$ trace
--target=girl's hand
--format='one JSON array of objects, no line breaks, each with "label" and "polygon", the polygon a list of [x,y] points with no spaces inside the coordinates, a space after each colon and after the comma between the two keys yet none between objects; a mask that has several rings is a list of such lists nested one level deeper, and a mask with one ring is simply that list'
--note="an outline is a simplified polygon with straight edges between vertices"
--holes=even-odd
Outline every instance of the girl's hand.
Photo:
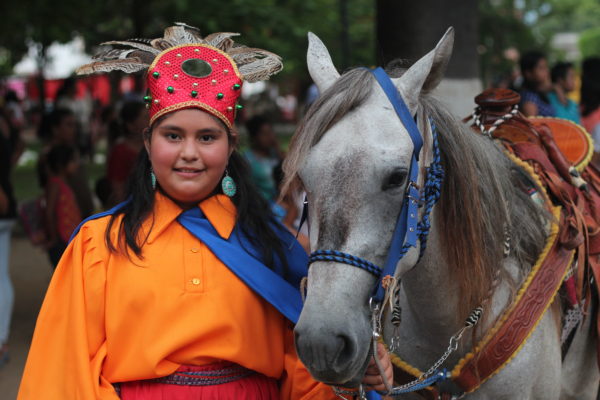
[{"label": "girl's hand", "polygon": [[[374,359],[372,358],[365,373],[362,383],[372,390],[382,391],[386,391],[387,389],[384,384],[384,381],[376,364]],[[383,374],[390,385],[393,386],[393,369],[390,356],[382,343],[377,343],[377,355],[383,370]]]}]

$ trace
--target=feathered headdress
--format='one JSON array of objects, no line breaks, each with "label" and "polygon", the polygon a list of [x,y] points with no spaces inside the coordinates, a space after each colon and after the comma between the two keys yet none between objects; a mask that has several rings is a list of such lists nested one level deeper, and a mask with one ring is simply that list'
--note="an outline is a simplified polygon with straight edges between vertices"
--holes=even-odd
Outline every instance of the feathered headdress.
[{"label": "feathered headdress", "polygon": [[166,113],[185,108],[200,108],[209,112],[221,119],[228,127],[232,127],[236,110],[242,107],[236,104],[243,81],[254,82],[267,79],[282,69],[281,58],[275,54],[261,49],[251,48],[235,43],[231,38],[240,34],[225,32],[212,34],[202,39],[199,29],[177,22],[174,26],[165,29],[163,38],[151,39],[131,39],[124,41],[111,41],[102,44],[114,46],[112,50],[104,51],[94,56],[95,61],[77,69],[77,74],[88,74],[118,70],[131,73],[148,69],[147,81],[150,94],[144,98],[150,110],[150,123]]}]

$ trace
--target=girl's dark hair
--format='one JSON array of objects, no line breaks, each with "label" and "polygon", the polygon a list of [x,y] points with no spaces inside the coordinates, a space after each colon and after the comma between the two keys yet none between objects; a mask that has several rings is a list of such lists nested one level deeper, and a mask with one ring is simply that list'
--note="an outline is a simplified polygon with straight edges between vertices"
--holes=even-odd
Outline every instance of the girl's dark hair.
[{"label": "girl's dark hair", "polygon": [[582,69],[581,96],[580,103],[582,110],[582,116],[587,116],[596,110],[600,105],[600,58],[592,57],[584,60],[582,64]]},{"label": "girl's dark hair", "polygon": [[573,68],[573,64],[569,62],[559,62],[553,66],[550,72],[551,76],[551,79],[553,83],[557,83],[560,79],[566,79],[569,70]]},{"label": "girl's dark hair", "polygon": [[56,174],[60,173],[62,169],[66,167],[69,163],[75,159],[76,152],[74,148],[70,146],[66,145],[58,145],[53,147],[52,147],[47,156],[47,160],[50,171]]},{"label": "girl's dark hair", "polygon": [[[284,272],[288,270],[280,236],[275,231],[272,226],[276,223],[271,211],[271,207],[258,191],[254,185],[249,174],[250,168],[244,158],[235,149],[230,157],[227,169],[229,174],[236,183],[237,191],[232,200],[237,209],[237,223],[243,232],[261,254],[262,260],[269,268],[274,269],[276,264],[275,256],[279,259]],[[140,229],[145,219],[151,216],[154,204],[154,190],[151,185],[150,172],[151,163],[146,151],[141,151],[128,183],[128,201],[125,205],[112,215],[105,232],[105,240],[110,251],[120,251],[129,255],[129,249],[142,259],[142,248],[148,238],[149,232],[145,232],[145,237],[141,237]],[[117,239],[117,246],[111,241],[110,232],[119,214],[123,214],[123,218],[120,223]],[[213,194],[222,193],[221,187],[218,183],[214,190]],[[227,129],[230,143],[233,139]],[[161,121],[160,117],[153,125],[157,125]],[[151,129],[147,134],[151,136]]]},{"label": "girl's dark hair", "polygon": [[540,61],[546,58],[545,54],[539,51],[531,51],[524,53],[520,59],[520,68],[523,79],[522,88],[536,93],[541,97],[544,102],[549,103],[549,100],[546,93],[540,91],[537,86],[537,82],[533,82],[529,80],[526,76],[525,72],[533,71]]}]

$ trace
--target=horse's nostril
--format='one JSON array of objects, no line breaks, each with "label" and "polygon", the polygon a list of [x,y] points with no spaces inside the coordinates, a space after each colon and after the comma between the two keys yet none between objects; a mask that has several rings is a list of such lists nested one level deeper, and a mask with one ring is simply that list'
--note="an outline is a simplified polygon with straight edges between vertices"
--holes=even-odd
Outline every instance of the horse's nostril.
[{"label": "horse's nostril", "polygon": [[343,369],[350,363],[354,360],[356,351],[356,343],[352,339],[345,335],[337,335],[338,346],[338,350],[335,359],[335,364],[338,368]]}]

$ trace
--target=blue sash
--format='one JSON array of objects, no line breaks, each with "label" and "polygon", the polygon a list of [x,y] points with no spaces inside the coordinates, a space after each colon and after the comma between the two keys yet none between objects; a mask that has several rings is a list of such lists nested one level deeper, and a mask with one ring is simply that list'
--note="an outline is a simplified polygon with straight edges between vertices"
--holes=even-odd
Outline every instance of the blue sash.
[{"label": "blue sash", "polygon": [[[302,307],[302,301],[299,287],[300,281],[307,273],[308,257],[301,246],[286,228],[274,222],[271,227],[280,238],[288,266],[287,273],[283,267],[281,261],[275,256],[275,269],[271,270],[261,262],[258,250],[244,234],[237,224],[228,240],[222,238],[204,215],[199,207],[195,207],[182,213],[177,219],[180,224],[209,248],[214,255],[250,288],[272,305],[293,323],[297,323]],[[124,202],[107,211],[92,216],[84,220],[74,231],[70,240],[78,233],[82,225],[87,221],[114,214],[127,203]]]},{"label": "blue sash", "polygon": [[270,226],[281,239],[288,267],[287,275],[284,280],[284,271],[281,261],[276,258],[274,271],[264,265],[260,258],[259,253],[237,224],[229,238],[225,239],[219,235],[208,219],[204,218],[201,208],[196,207],[182,213],[177,219],[181,225],[206,245],[220,261],[228,267],[236,276],[277,309],[292,322],[296,323],[299,317],[303,305],[299,288],[300,280],[307,275],[308,256],[301,246],[285,228],[274,223]]}]

